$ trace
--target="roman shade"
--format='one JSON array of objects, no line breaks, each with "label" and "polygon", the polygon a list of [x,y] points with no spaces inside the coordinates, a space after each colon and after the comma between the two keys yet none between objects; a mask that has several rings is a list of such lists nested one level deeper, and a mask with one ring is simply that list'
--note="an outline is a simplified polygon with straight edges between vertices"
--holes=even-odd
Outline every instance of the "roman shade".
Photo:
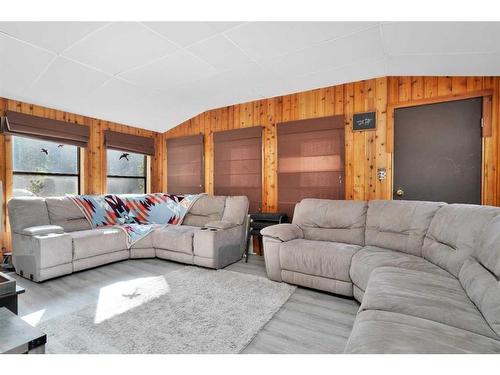
[{"label": "roman shade", "polygon": [[88,126],[73,123],[25,114],[13,111],[7,111],[1,122],[2,132],[6,134],[36,138],[59,143],[69,144],[81,147],[86,147],[88,143],[90,131]]},{"label": "roman shade", "polygon": [[262,127],[252,127],[218,132],[214,133],[214,191],[216,195],[228,195],[232,196],[239,195],[247,196],[250,203],[250,212],[258,212],[261,210],[262,198]]},{"label": "roman shade", "polygon": [[143,154],[150,155],[155,155],[155,146],[153,138],[118,132],[109,130],[105,130],[104,134],[105,140],[105,146],[108,148],[122,151],[126,151]]},{"label": "roman shade", "polygon": [[203,154],[204,150],[203,145],[203,134],[199,135],[167,139],[166,143],[167,149],[167,191],[173,194],[190,193],[195,194],[204,192],[204,177],[203,170],[204,166],[203,161]]},{"label": "roman shade", "polygon": [[295,204],[306,198],[344,199],[344,143],[345,133],[343,116],[330,116],[321,118],[280,123],[277,127],[278,153],[278,209],[292,217]]}]

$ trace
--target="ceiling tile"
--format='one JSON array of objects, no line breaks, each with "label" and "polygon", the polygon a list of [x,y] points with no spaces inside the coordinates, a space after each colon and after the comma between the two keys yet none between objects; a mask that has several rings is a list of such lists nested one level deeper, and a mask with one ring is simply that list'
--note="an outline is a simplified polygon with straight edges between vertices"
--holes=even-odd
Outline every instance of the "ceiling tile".
[{"label": "ceiling tile", "polygon": [[381,59],[375,60],[370,59],[359,61],[356,63],[338,68],[323,70],[319,72],[296,77],[290,80],[290,84],[293,85],[293,91],[295,92],[313,89],[345,83],[385,76],[386,75],[387,61],[386,57]]},{"label": "ceiling tile", "polygon": [[59,53],[90,33],[105,25],[107,23],[97,22],[0,22],[0,31],[43,48]]},{"label": "ceiling tile", "polygon": [[498,35],[500,35],[500,23],[496,22],[396,22],[383,24],[382,29],[386,49],[389,54],[427,54],[434,53],[438,54],[455,53],[483,53],[500,52],[500,44],[498,40]]},{"label": "ceiling tile", "polygon": [[377,25],[379,23],[371,22],[251,22],[224,33],[253,59],[257,61],[273,58],[308,47],[314,44],[348,35]]},{"label": "ceiling tile", "polygon": [[177,44],[184,47],[215,35],[239,24],[236,22],[146,22],[143,24],[152,29]]},{"label": "ceiling tile", "polygon": [[216,69],[207,63],[201,60],[197,57],[185,51],[181,51],[148,65],[122,74],[120,76],[140,86],[153,89],[163,90],[167,90],[181,84],[202,79],[210,76],[216,74]]},{"label": "ceiling tile", "polygon": [[0,34],[0,92],[3,96],[20,97],[23,93],[37,78],[54,58],[54,54]]},{"label": "ceiling tile", "polygon": [[476,76],[477,75],[496,76],[500,75],[500,53],[495,54],[437,55],[410,55],[390,56],[388,60],[388,71],[390,75],[457,75],[461,76],[466,75]]},{"label": "ceiling tile", "polygon": [[242,65],[250,63],[251,61],[243,52],[230,41],[222,35],[217,35],[217,36],[201,42],[189,47],[189,51],[193,53],[216,68],[216,69],[220,71],[234,69]]},{"label": "ceiling tile", "polygon": [[73,59],[111,74],[116,74],[147,63],[172,53],[178,48],[172,43],[159,36],[139,23],[127,22],[120,22],[111,24],[71,47],[71,48],[64,52],[64,55]]},{"label": "ceiling tile", "polygon": [[354,64],[365,59],[375,60],[380,59],[385,57],[382,46],[382,42],[378,28],[373,28],[368,30],[354,34],[350,36],[330,41],[273,59],[263,61],[259,63],[262,67],[272,73],[290,76],[298,76],[315,73],[320,71]]},{"label": "ceiling tile", "polygon": [[151,103],[149,99],[152,94],[145,90],[118,79],[111,79],[92,92],[81,104],[81,108],[86,111],[96,111],[100,116],[112,121],[134,126],[147,126],[150,128],[154,125],[149,122],[160,112]]},{"label": "ceiling tile", "polygon": [[103,73],[86,67],[82,65],[66,59],[62,57],[58,57],[40,78],[26,93],[27,97],[32,98],[32,101],[38,104],[69,110],[76,106],[96,89],[104,83],[109,77]]}]

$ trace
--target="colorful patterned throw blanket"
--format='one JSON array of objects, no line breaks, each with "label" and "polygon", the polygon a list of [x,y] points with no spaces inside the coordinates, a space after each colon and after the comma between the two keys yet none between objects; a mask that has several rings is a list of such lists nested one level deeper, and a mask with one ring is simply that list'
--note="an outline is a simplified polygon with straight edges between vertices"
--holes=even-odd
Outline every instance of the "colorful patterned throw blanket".
[{"label": "colorful patterned throw blanket", "polygon": [[158,224],[165,225],[180,225],[192,205],[202,194],[194,195],[178,195],[159,193],[152,194],[126,194],[120,195],[112,194],[100,196],[86,195],[68,196],[81,210],[93,228],[104,226],[117,226],[127,233],[127,243],[129,248],[135,243],[149,234]]}]

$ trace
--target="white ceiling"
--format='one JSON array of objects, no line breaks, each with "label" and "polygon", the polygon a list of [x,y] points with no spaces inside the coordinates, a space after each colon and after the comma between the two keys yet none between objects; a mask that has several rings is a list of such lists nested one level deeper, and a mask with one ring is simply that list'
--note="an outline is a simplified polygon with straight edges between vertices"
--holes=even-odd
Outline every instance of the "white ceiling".
[{"label": "white ceiling", "polygon": [[0,22],[0,96],[162,132],[197,114],[210,109],[242,102],[385,75],[500,75],[500,22],[440,22],[436,23],[422,22],[200,22]]}]

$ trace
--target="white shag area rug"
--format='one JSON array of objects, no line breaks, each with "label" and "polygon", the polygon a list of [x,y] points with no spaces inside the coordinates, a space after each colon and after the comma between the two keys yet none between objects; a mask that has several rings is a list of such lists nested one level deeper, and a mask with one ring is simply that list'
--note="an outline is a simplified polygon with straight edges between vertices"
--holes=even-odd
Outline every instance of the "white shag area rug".
[{"label": "white shag area rug", "polygon": [[237,353],[241,352],[254,337],[288,299],[296,288],[284,283],[273,282],[265,278],[223,270],[211,270],[194,267],[186,267],[161,276],[154,276],[116,283],[101,289],[97,303],[85,307],[78,311],[43,322],[38,327],[47,334],[47,353]]}]

